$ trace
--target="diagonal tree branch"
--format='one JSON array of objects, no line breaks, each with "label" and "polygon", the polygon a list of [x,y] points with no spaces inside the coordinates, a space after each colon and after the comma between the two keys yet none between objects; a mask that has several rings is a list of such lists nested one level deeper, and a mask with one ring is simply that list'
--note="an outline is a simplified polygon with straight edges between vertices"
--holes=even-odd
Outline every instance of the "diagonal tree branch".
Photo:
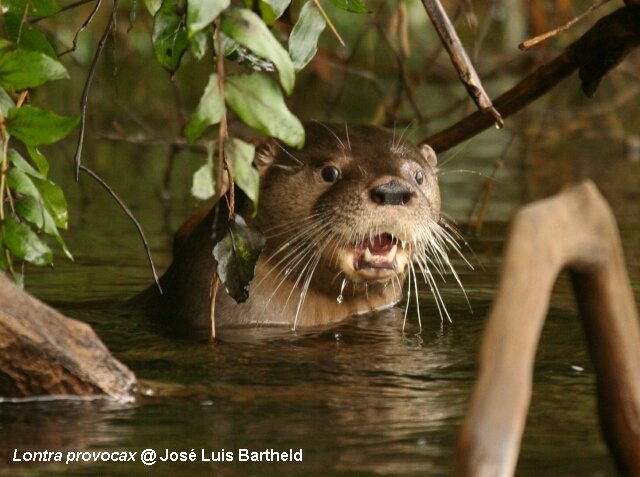
[{"label": "diagonal tree branch", "polygon": [[[626,6],[602,18],[581,37],[565,49],[563,53],[553,60],[539,68],[494,101],[494,105],[505,118],[519,111],[552,89],[578,69],[583,91],[588,97],[593,96],[602,78],[636,47],[640,44],[640,6]],[[449,127],[427,138],[422,142],[430,145],[437,152],[445,151],[494,125],[494,119],[483,112],[479,111],[473,113]]]}]

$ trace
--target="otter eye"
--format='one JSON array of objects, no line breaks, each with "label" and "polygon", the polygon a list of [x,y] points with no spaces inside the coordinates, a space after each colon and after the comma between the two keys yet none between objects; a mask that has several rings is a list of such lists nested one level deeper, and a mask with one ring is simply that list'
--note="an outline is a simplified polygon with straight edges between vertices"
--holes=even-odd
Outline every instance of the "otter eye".
[{"label": "otter eye", "polygon": [[422,185],[424,177],[422,171],[419,170],[414,173],[414,178],[416,182],[418,185]]},{"label": "otter eye", "polygon": [[332,183],[336,181],[340,176],[340,171],[337,167],[333,166],[327,166],[322,169],[321,174],[322,177],[325,182]]}]

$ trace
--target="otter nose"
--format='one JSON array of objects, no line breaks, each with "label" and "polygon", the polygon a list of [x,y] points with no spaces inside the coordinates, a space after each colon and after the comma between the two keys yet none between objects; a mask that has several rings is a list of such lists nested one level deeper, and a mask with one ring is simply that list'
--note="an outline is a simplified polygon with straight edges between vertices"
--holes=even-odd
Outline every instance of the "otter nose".
[{"label": "otter nose", "polygon": [[380,205],[404,205],[409,202],[413,194],[412,190],[406,185],[404,185],[394,180],[374,187],[371,191],[371,197],[374,202]]}]

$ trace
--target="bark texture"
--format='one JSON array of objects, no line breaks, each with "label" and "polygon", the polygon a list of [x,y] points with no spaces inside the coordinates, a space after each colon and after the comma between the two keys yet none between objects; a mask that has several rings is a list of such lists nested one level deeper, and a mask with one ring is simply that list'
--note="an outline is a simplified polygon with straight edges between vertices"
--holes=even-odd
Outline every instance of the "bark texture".
[{"label": "bark texture", "polygon": [[130,399],[129,391],[136,378],[130,370],[113,357],[89,325],[66,317],[31,296],[8,279],[4,274],[0,273],[0,398],[11,398],[58,395],[62,396],[73,395],[82,396],[105,395],[121,400]]}]

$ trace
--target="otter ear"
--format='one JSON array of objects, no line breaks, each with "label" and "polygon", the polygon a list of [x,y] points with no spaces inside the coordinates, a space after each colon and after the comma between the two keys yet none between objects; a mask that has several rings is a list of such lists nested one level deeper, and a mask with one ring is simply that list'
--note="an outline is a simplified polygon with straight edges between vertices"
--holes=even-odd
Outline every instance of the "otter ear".
[{"label": "otter ear", "polygon": [[437,165],[437,157],[435,152],[432,147],[424,143],[420,145],[420,150],[424,158],[433,169],[435,169]]},{"label": "otter ear", "polygon": [[271,138],[255,138],[250,141],[255,147],[254,164],[260,175],[264,174],[275,160],[278,149],[278,140]]}]

